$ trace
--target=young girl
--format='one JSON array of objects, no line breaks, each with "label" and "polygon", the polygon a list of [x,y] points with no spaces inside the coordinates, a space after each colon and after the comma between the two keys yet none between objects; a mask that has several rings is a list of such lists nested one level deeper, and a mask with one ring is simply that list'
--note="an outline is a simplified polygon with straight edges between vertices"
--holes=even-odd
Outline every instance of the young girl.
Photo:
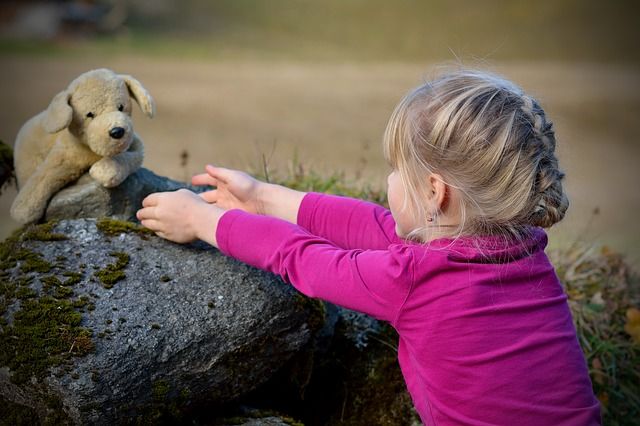
[{"label": "young girl", "polygon": [[420,86],[404,97],[391,116],[384,137],[384,153],[393,170],[387,179],[390,211],[371,203],[342,197],[299,192],[281,186],[259,182],[243,172],[208,166],[205,173],[193,177],[193,183],[218,187],[199,195],[186,190],[148,195],[137,215],[143,225],[165,238],[182,244],[199,238],[219,248],[223,253],[281,276],[301,292],[390,322],[399,334],[398,361],[417,411],[426,425],[599,425],[600,414],[563,290],[544,250],[548,238],[543,230],[562,219],[569,204],[561,184],[564,175],[558,168],[553,127],[538,103],[513,84],[491,74],[460,70]]}]

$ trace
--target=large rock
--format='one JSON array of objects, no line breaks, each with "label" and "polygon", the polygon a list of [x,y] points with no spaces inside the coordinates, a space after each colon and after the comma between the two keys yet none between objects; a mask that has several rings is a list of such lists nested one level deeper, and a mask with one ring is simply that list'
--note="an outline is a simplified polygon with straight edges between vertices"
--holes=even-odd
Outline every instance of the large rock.
[{"label": "large rock", "polygon": [[177,245],[148,234],[132,225],[105,220],[78,219],[61,221],[54,226],[43,225],[27,228],[4,242],[0,248],[0,330],[0,395],[6,400],[31,408],[42,419],[69,419],[80,424],[113,424],[146,415],[160,404],[188,406],[204,401],[221,405],[262,385],[295,354],[301,350],[325,324],[323,304],[301,295],[275,277],[242,264],[205,245]]},{"label": "large rock", "polygon": [[45,219],[50,220],[54,219],[112,217],[124,220],[134,220],[136,211],[140,208],[142,200],[149,194],[155,192],[173,191],[183,188],[187,188],[197,192],[203,190],[205,187],[195,187],[157,175],[145,168],[141,168],[126,179],[122,184],[114,188],[106,188],[93,179],[88,173],[82,176],[78,181],[58,192],[50,201],[45,214]]}]

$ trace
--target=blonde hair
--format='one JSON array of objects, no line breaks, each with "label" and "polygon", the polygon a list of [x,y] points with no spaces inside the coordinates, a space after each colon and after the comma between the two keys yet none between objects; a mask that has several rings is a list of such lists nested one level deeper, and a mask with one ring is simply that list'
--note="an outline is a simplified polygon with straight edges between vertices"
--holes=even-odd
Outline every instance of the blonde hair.
[{"label": "blonde hair", "polygon": [[405,206],[421,225],[409,233],[409,238],[425,241],[438,223],[437,219],[429,224],[427,217],[434,213],[425,211],[426,177],[431,173],[439,173],[450,187],[457,189],[461,219],[460,224],[445,234],[451,236],[495,235],[520,238],[533,226],[550,227],[563,218],[570,202],[562,188],[563,172],[559,170],[555,150],[556,141],[553,127],[538,102],[512,83],[495,75],[478,71],[462,70],[447,74],[414,89],[403,98],[393,112],[384,134],[384,151],[386,159],[401,177],[405,191]]}]

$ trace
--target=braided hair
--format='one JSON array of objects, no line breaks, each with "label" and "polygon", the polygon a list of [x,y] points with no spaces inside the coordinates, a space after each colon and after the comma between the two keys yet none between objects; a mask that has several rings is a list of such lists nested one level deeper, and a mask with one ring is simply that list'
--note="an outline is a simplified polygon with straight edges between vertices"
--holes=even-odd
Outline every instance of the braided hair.
[{"label": "braided hair", "polygon": [[530,132],[526,144],[538,145],[539,158],[535,186],[531,195],[534,206],[528,219],[531,224],[547,228],[560,221],[564,216],[569,204],[568,198],[563,190],[562,181],[565,175],[558,167],[558,161],[554,153],[556,144],[555,135],[552,122],[547,121],[545,113],[536,101],[527,95],[522,96],[523,103],[521,107],[522,112],[530,124]]},{"label": "braided hair", "polygon": [[556,140],[553,127],[539,103],[511,82],[493,74],[472,70],[463,70],[447,74],[414,89],[403,98],[391,116],[384,135],[384,152],[388,161],[399,173],[403,181],[408,207],[420,225],[408,236],[427,241],[434,221],[425,209],[426,190],[422,182],[429,173],[439,173],[449,186],[457,190],[462,220],[458,227],[450,230],[451,236],[472,235],[499,235],[520,237],[535,226],[548,228],[562,219],[570,203],[561,185],[565,174],[559,169],[555,152]]}]

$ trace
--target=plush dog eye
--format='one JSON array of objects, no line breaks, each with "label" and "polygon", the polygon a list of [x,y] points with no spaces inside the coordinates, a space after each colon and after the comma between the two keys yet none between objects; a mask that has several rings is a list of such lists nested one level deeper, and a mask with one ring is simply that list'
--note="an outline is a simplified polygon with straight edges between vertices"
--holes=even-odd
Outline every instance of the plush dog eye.
[{"label": "plush dog eye", "polygon": [[124,109],[124,107],[121,103],[118,107],[118,111],[121,111],[121,113]]},{"label": "plush dog eye", "polygon": [[90,118],[94,118],[95,117],[94,113],[90,112],[89,111],[86,115],[86,117]]}]

